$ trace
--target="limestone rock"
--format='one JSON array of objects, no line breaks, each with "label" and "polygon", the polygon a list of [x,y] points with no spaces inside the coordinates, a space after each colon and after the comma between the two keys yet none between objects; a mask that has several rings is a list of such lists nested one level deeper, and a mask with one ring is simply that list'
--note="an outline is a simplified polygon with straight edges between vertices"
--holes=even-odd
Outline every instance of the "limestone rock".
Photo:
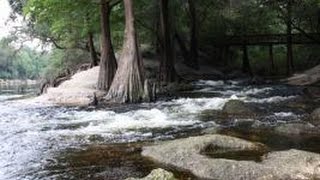
[{"label": "limestone rock", "polygon": [[149,175],[145,177],[140,179],[141,178],[128,178],[125,180],[178,180],[174,177],[173,173],[167,171],[159,168],[160,169],[156,169],[152,171]]},{"label": "limestone rock", "polygon": [[312,114],[311,115],[310,120],[309,118],[310,123],[311,123],[316,126],[320,126],[320,108],[319,108],[315,110],[314,110]]},{"label": "limestone rock", "polygon": [[285,151],[273,152],[266,154],[261,158],[261,162],[258,162],[250,160],[238,160],[230,158],[219,158],[209,157],[203,154],[203,150],[208,150],[208,146],[213,147],[211,148],[212,152],[226,149],[230,152],[250,151],[255,152],[263,151],[267,148],[263,145],[232,137],[219,135],[206,135],[204,136],[194,137],[166,142],[153,146],[143,148],[142,155],[150,158],[158,162],[176,167],[180,169],[188,170],[196,176],[200,178],[209,179],[237,180],[244,179],[262,179],[266,180],[283,179],[315,179],[319,178],[318,168],[320,165],[320,155],[318,154],[294,149]]}]

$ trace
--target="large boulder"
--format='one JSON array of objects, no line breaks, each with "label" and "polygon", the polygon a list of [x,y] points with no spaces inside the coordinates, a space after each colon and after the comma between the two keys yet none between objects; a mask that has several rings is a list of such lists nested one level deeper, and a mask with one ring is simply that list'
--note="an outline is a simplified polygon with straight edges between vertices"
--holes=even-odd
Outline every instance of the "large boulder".
[{"label": "large boulder", "polygon": [[156,169],[152,171],[149,175],[143,178],[128,178],[125,180],[178,180],[174,177],[173,173],[167,171],[160,168],[158,169]]},{"label": "large boulder", "polygon": [[[291,150],[267,153],[264,145],[232,137],[219,135],[204,135],[206,136],[193,137],[161,143],[157,145],[143,148],[142,155],[161,163],[177,167],[177,168],[189,171],[199,178],[208,179],[241,180],[239,179],[262,179],[266,180],[283,179],[316,179],[320,178],[319,172],[320,162],[320,154],[297,150]],[[253,160],[248,154],[256,154],[256,159]],[[228,152],[226,155],[220,155],[224,152]],[[242,157],[247,154],[248,159]],[[231,153],[230,157],[227,156]]]}]

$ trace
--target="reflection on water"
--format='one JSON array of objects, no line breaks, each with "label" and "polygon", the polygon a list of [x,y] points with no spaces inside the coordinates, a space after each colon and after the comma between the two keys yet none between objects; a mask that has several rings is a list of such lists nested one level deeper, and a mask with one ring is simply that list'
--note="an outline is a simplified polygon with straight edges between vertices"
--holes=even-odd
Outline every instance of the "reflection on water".
[{"label": "reflection on water", "polygon": [[[9,94],[5,91],[1,91],[0,100],[0,175],[1,179],[122,179],[128,177],[141,177],[146,175],[154,168],[159,166],[140,156],[141,147],[151,142],[202,134],[202,129],[211,128],[227,129],[243,122],[236,118],[224,119],[230,123],[221,123],[214,117],[209,117],[204,121],[199,117],[204,110],[221,110],[229,100],[240,100],[254,105],[265,110],[266,114],[258,118],[259,125],[254,121],[246,121],[247,130],[251,128],[265,126],[274,126],[280,123],[293,122],[299,122],[304,117],[306,112],[298,108],[289,107],[288,104],[295,102],[302,91],[298,88],[282,86],[259,86],[251,87],[232,82],[199,81],[195,83],[195,91],[184,92],[182,97],[173,100],[111,108],[67,108],[31,103],[27,100],[21,100],[21,94],[13,93]],[[246,137],[257,136],[254,140],[263,142],[272,146],[271,140],[279,137],[271,137],[270,142],[263,139],[264,134],[254,134],[248,131],[244,131],[250,134],[243,135]],[[308,141],[302,140],[301,148],[314,148],[316,143],[312,140],[310,145],[305,145]],[[234,156],[247,158],[247,152],[237,152]],[[242,135],[230,130],[221,133],[230,134],[236,136]],[[178,172],[182,180],[191,176]],[[218,157],[227,157],[231,153],[221,153]],[[288,144],[284,144],[284,148],[294,147]]]},{"label": "reflection on water", "polygon": [[72,179],[124,179],[130,176],[143,177],[147,175],[155,166],[152,162],[145,159],[140,156],[141,149],[141,145],[137,144],[116,144],[110,145],[91,146],[83,150],[75,149],[68,149],[57,154],[57,159],[50,162],[43,168],[46,170],[36,174],[36,178],[42,179],[43,178],[50,178],[59,179],[65,177]]},{"label": "reflection on water", "polygon": [[10,100],[21,99],[25,97],[28,97],[36,95],[37,91],[38,93],[39,85],[37,84],[19,84],[4,84],[0,83],[0,102],[3,101]]}]

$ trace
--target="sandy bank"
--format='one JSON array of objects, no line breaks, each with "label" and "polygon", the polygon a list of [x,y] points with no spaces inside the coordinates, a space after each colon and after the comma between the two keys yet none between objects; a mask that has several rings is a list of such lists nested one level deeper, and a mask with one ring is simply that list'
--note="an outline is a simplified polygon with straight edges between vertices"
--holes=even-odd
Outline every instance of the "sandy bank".
[{"label": "sandy bank", "polygon": [[52,103],[57,105],[72,106],[86,106],[90,104],[93,100],[94,96],[98,97],[102,97],[105,93],[96,89],[97,80],[98,82],[99,67],[94,67],[94,68],[84,71],[77,73],[71,77],[71,79],[64,82],[59,86],[54,88],[49,88],[46,93],[36,98],[37,101],[43,102],[47,102]]}]

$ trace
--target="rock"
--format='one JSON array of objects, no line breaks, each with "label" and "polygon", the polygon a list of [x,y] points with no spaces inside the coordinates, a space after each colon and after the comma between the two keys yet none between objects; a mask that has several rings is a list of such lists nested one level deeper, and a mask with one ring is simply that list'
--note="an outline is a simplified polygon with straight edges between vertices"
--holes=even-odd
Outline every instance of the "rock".
[{"label": "rock", "polygon": [[251,81],[250,85],[251,84],[257,85],[264,84],[266,83],[264,79],[262,77],[258,76],[254,76],[251,80]]},{"label": "rock", "polygon": [[201,131],[203,134],[216,134],[222,129],[219,127],[209,127],[211,128],[207,128]]},{"label": "rock", "polygon": [[233,124],[231,123],[236,123],[237,126],[246,126],[254,123],[255,122],[251,119],[257,117],[261,112],[259,109],[252,106],[251,105],[238,100],[229,100],[224,106],[222,110],[206,110],[202,111],[199,115],[200,120],[203,121],[214,121],[219,124],[228,125]]},{"label": "rock", "polygon": [[239,179],[264,179],[268,180],[281,179],[305,179],[320,178],[317,168],[320,166],[320,155],[315,153],[308,152],[297,150],[292,150],[273,152],[263,155],[260,162],[245,159],[239,160],[226,157],[209,157],[203,154],[206,151],[213,151],[210,153],[217,153],[222,150],[228,150],[228,152],[266,152],[266,147],[261,144],[251,142],[237,138],[219,135],[206,135],[204,136],[194,137],[166,142],[153,146],[143,148],[142,155],[164,164],[174,166],[177,168],[189,171],[199,178],[208,179],[241,180]]},{"label": "rock", "polygon": [[320,97],[320,87],[306,87],[308,88],[304,88],[303,91],[304,96],[312,99],[319,99]]},{"label": "rock", "polygon": [[217,110],[213,110],[209,109],[210,110],[203,110],[199,115],[200,120],[203,121],[211,121],[215,120],[213,121],[220,123],[218,122],[222,122],[226,120],[227,118],[228,120],[228,116],[227,114],[222,112],[222,111]]},{"label": "rock", "polygon": [[143,178],[128,178],[125,180],[178,180],[174,177],[173,173],[167,171],[159,168],[160,169],[156,169],[152,171],[149,175]]},{"label": "rock", "polygon": [[289,135],[287,136],[294,135],[320,135],[320,133],[319,129],[309,124],[293,123],[291,124],[282,124],[274,128],[275,133],[283,135]]},{"label": "rock", "polygon": [[317,109],[313,111],[309,120],[310,123],[316,126],[320,126],[320,108]]},{"label": "rock", "polygon": [[255,108],[241,101],[237,100],[229,100],[224,106],[222,112],[228,114],[228,115],[245,116],[245,117],[250,116],[255,116],[259,113],[256,112],[259,111]]},{"label": "rock", "polygon": [[319,65],[315,67],[299,74],[295,74],[291,77],[287,79],[283,80],[284,81],[291,85],[295,85],[302,86],[315,84],[319,82],[320,80],[320,65]]}]

